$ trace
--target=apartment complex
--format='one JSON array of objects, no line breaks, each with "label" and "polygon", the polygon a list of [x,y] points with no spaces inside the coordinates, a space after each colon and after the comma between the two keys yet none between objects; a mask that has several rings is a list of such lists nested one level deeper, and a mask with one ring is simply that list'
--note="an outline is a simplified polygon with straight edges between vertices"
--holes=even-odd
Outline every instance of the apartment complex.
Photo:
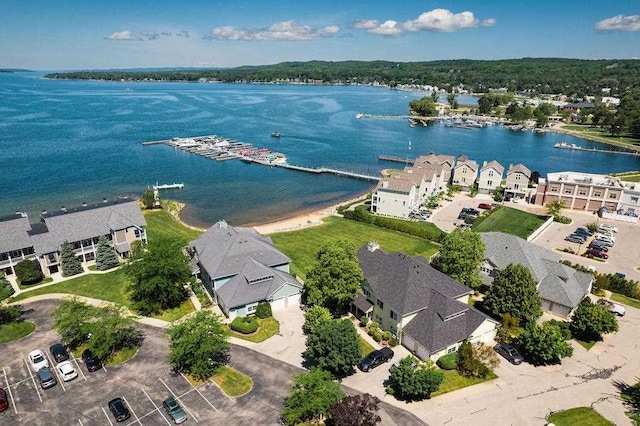
[{"label": "apartment complex", "polygon": [[504,168],[501,164],[496,161],[487,162],[485,161],[480,171],[478,182],[478,192],[484,194],[490,194],[501,184]]},{"label": "apartment complex", "polygon": [[461,156],[457,158],[453,173],[452,184],[461,186],[463,190],[469,190],[475,183],[479,167],[475,161],[469,159],[465,156]]},{"label": "apartment complex", "polygon": [[620,210],[621,202],[627,201],[626,209],[633,208],[632,200],[638,203],[639,191],[635,190],[635,185],[629,185],[626,189],[627,193],[625,195],[625,185],[617,178],[611,176],[567,171],[568,172],[549,173],[546,179],[540,179],[537,190],[535,204],[544,205],[557,200],[563,201],[569,209],[589,211],[596,211],[603,207],[612,212]]},{"label": "apartment complex", "polygon": [[136,201],[127,197],[114,201],[91,205],[84,204],[75,208],[64,208],[55,212],[42,212],[39,223],[30,223],[27,214],[18,212],[13,215],[0,219],[0,271],[8,275],[15,274],[14,266],[24,259],[37,261],[46,277],[61,270],[60,260],[60,247],[66,240],[72,245],[75,254],[84,266],[94,261],[99,237],[104,236],[111,242],[119,258],[125,258],[129,255],[133,241],[147,242],[146,230],[146,222]]},{"label": "apartment complex", "polygon": [[529,188],[529,184],[531,176],[531,172],[527,167],[522,164],[517,164],[515,165],[510,165],[507,171],[506,180],[506,184],[504,194],[505,198],[513,198],[517,197],[523,199],[530,199],[530,196],[535,192]]}]

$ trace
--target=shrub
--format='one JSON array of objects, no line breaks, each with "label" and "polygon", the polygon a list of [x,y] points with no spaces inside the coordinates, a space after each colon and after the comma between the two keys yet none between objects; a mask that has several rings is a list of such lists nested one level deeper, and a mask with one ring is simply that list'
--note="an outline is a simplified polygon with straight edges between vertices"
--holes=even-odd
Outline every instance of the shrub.
[{"label": "shrub", "polygon": [[14,291],[13,287],[11,285],[5,278],[1,277],[0,278],[0,301],[1,301],[13,295]]},{"label": "shrub", "polygon": [[369,321],[369,318],[365,315],[363,315],[360,319],[360,326],[365,328]]},{"label": "shrub", "polygon": [[44,277],[44,276],[37,262],[38,261],[23,260],[14,267],[17,279],[21,282],[20,283],[25,285],[34,284],[40,282]]},{"label": "shrub", "polygon": [[266,302],[262,302],[258,304],[258,305],[255,312],[256,317],[261,318],[259,319],[264,319],[268,318],[272,316],[272,311],[270,303]]},{"label": "shrub", "polygon": [[598,224],[594,222],[591,222],[586,224],[586,228],[591,232],[593,233],[597,232],[598,228]]},{"label": "shrub", "polygon": [[382,334],[379,330],[375,330],[372,336],[375,341],[379,343],[382,339]]},{"label": "shrub", "polygon": [[453,352],[455,353],[448,354],[441,357],[436,362],[437,366],[444,370],[453,370],[458,367],[459,357],[457,352]]},{"label": "shrub", "polygon": [[373,321],[369,323],[369,327],[368,334],[372,337],[374,333],[379,330],[379,325],[377,322]]},{"label": "shrub", "polygon": [[389,346],[392,347],[396,347],[398,344],[398,342],[395,338],[391,338],[388,342]]},{"label": "shrub", "polygon": [[258,329],[258,320],[254,317],[237,317],[230,323],[230,328],[235,331],[245,334],[250,334],[254,332]]},{"label": "shrub", "polygon": [[14,306],[0,306],[0,325],[10,323],[15,321],[21,316],[21,312],[18,307]]},{"label": "shrub", "polygon": [[555,216],[554,219],[554,221],[562,224],[569,224],[573,221],[568,217],[564,216]]},{"label": "shrub", "polygon": [[387,341],[389,341],[391,338],[392,337],[390,332],[388,331],[386,331],[382,333],[382,340]]}]

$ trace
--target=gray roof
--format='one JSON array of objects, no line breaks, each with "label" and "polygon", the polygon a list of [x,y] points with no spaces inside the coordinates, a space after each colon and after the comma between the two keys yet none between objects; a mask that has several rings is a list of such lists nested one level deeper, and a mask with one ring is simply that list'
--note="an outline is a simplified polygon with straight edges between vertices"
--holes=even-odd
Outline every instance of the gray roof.
[{"label": "gray roof", "polygon": [[507,176],[513,173],[519,172],[525,174],[525,177],[526,175],[528,179],[531,176],[531,172],[527,167],[520,163],[515,165],[510,165],[507,172]]},{"label": "gray roof", "polygon": [[146,227],[146,221],[136,201],[129,201],[124,203],[106,204],[94,208],[51,215],[43,215],[43,220],[49,232],[32,235],[31,239],[35,250],[40,255],[59,250],[61,245],[65,241],[74,242],[110,234],[111,232],[132,227]]},{"label": "gray roof", "polygon": [[290,263],[290,259],[276,248],[269,237],[261,235],[253,229],[227,226],[226,222],[222,221],[212,226],[197,239],[189,244],[190,249],[195,251],[201,268],[205,269],[208,275],[213,279],[232,276],[241,272],[245,265],[247,259],[253,259],[263,264],[271,267]]},{"label": "gray roof", "polygon": [[245,259],[245,263],[241,271],[218,289],[217,294],[227,308],[231,309],[253,303],[269,300],[278,289],[287,284],[297,287],[302,291],[302,286],[294,277],[287,273],[264,265],[252,259]]},{"label": "gray roof", "polygon": [[439,293],[434,290],[430,290],[429,305],[426,309],[420,311],[404,328],[404,333],[410,336],[427,349],[430,355],[449,346],[469,338],[476,329],[486,320],[495,321],[479,311],[463,303]]},{"label": "gray roof", "polygon": [[366,298],[362,293],[358,292],[352,301],[352,304],[362,311],[363,312],[368,312],[373,306],[373,304],[368,300]]},{"label": "gray roof", "polygon": [[31,229],[31,228],[28,218],[20,215],[16,215],[6,219],[0,220],[0,253],[31,247],[33,244],[28,233]]},{"label": "gray roof", "polygon": [[481,171],[488,170],[486,169],[493,168],[502,175],[504,171],[504,167],[498,162],[497,163],[496,159],[485,164],[481,169]]},{"label": "gray roof", "polygon": [[411,257],[401,253],[388,254],[381,250],[369,251],[365,245],[358,252],[358,258],[367,283],[377,298],[388,304],[395,311],[402,315],[418,311],[428,306],[430,296],[433,290],[450,298],[455,298],[472,293],[471,289],[465,286],[431,267],[423,257]]},{"label": "gray roof", "polygon": [[485,259],[498,269],[502,269],[511,264],[520,264],[528,268],[538,286],[538,290],[542,298],[549,301],[573,308],[577,306],[586,295],[593,278],[591,274],[580,272],[570,267],[559,263],[561,256],[552,251],[529,242],[513,235],[500,232],[480,233],[485,246]]}]

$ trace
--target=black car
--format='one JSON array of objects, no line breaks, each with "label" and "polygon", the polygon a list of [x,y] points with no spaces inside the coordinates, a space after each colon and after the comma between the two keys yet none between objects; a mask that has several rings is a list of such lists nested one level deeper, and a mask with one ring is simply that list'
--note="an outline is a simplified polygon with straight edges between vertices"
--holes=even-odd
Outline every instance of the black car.
[{"label": "black car", "polygon": [[474,215],[470,213],[465,212],[461,212],[458,217],[458,219],[465,220],[469,219],[471,220],[475,220],[477,216]]},{"label": "black car", "polygon": [[92,372],[102,368],[102,365],[100,361],[89,349],[85,349],[82,353],[82,358],[89,372]]},{"label": "black car", "polygon": [[56,362],[60,362],[65,361],[69,359],[69,356],[67,351],[62,344],[58,343],[56,343],[50,347],[50,351],[52,355]]},{"label": "black car", "polygon": [[604,252],[608,252],[609,248],[606,245],[600,244],[594,241],[595,242],[590,243],[589,248],[596,249]]},{"label": "black car", "polygon": [[575,234],[584,235],[588,237],[593,235],[594,234],[587,229],[585,228],[577,228],[574,232]]},{"label": "black car", "polygon": [[480,215],[480,211],[474,208],[464,208],[463,207],[462,212],[465,213],[475,216],[479,216]]},{"label": "black car", "polygon": [[108,405],[109,409],[114,416],[117,422],[122,422],[130,418],[131,414],[125,402],[122,398],[116,398],[110,401],[109,401]]},{"label": "black car", "polygon": [[55,386],[58,382],[51,372],[50,368],[46,367],[36,372],[36,376],[42,389],[46,389]]},{"label": "black car", "polygon": [[522,356],[517,350],[516,348],[510,345],[506,344],[498,344],[495,348],[496,352],[497,352],[510,362],[515,365],[521,364],[525,360]]},{"label": "black car", "polygon": [[381,349],[372,352],[360,362],[359,367],[363,372],[367,372],[385,362],[387,362],[393,358],[394,352],[389,348],[385,347]]}]

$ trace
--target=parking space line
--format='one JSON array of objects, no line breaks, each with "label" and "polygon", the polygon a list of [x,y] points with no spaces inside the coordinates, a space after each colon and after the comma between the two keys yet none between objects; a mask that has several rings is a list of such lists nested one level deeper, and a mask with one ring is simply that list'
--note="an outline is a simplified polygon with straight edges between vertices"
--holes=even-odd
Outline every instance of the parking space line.
[{"label": "parking space line", "polygon": [[107,414],[104,408],[105,407],[101,407],[102,410],[105,416],[109,422],[110,425],[113,426],[113,424],[110,418]]},{"label": "parking space line", "polygon": [[79,418],[78,421],[80,425],[81,426],[83,426],[83,424]]},{"label": "parking space line", "polygon": [[66,389],[63,383],[62,377],[57,368],[52,365],[54,365],[52,361],[46,353],[45,352],[45,357],[49,362],[52,367],[50,368],[54,370],[54,376],[55,376],[59,379],[58,381],[62,387],[64,392],[66,392]]},{"label": "parking space line", "polygon": [[75,363],[78,369],[82,375],[85,381],[87,381],[87,379],[84,373],[80,367],[80,366],[76,358],[71,353],[71,357]]},{"label": "parking space line", "polygon": [[216,407],[205,397],[204,396],[197,388],[191,384],[183,373],[180,373],[181,375],[204,400],[216,411],[218,411]]},{"label": "parking space line", "polygon": [[7,383],[7,388],[9,392],[9,396],[10,396],[15,413],[17,414],[17,409],[16,407],[14,398],[12,394],[5,368],[4,367],[2,368],[5,379],[6,385]]},{"label": "parking space line", "polygon": [[[130,403],[125,399],[127,398],[123,396],[123,399],[126,403],[131,412],[134,416],[135,417],[137,422],[142,426],[142,424],[139,419],[132,407]],[[134,423],[136,422],[131,422]]]},{"label": "parking space line", "polygon": [[42,402],[42,398],[41,398],[39,390],[32,373],[31,370],[30,366],[27,361],[28,360],[24,359],[25,364],[27,367],[28,371],[33,383],[39,399],[40,401],[41,402]]},{"label": "parking space line", "polygon": [[[146,392],[143,387],[141,389],[143,392],[151,402],[155,408],[160,414],[168,425],[170,425],[170,422],[165,418],[163,414],[159,408],[152,399]],[[148,415],[152,413],[154,413],[153,412],[146,414]]]},{"label": "parking space line", "polygon": [[[193,417],[196,422],[200,422],[199,421],[195,415],[189,409],[180,399],[173,391],[162,379],[163,378],[158,378],[161,382],[174,397],[177,401],[182,402],[182,404],[186,411]],[[182,395],[183,397],[186,393]]]}]

